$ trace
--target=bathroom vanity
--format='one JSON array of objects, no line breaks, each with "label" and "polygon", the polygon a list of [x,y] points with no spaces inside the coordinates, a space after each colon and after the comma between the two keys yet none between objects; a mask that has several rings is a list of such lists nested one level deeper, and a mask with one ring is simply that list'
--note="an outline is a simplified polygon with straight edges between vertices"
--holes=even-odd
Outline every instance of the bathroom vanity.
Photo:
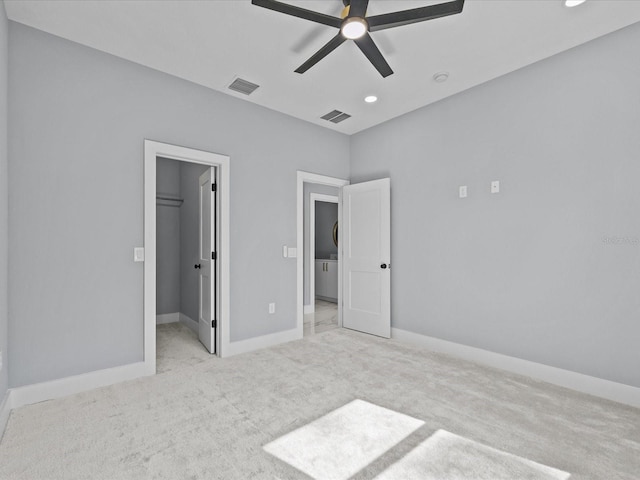
[{"label": "bathroom vanity", "polygon": [[329,259],[315,259],[315,296],[320,299],[332,302],[337,303],[338,293],[338,261]]}]

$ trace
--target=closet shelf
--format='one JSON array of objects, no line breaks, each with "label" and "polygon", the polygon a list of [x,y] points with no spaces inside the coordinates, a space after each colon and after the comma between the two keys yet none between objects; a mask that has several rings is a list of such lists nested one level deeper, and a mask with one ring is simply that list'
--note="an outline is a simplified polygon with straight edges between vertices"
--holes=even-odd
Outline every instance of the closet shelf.
[{"label": "closet shelf", "polygon": [[156,204],[160,206],[175,207],[180,207],[184,201],[184,199],[168,195],[156,195]]}]

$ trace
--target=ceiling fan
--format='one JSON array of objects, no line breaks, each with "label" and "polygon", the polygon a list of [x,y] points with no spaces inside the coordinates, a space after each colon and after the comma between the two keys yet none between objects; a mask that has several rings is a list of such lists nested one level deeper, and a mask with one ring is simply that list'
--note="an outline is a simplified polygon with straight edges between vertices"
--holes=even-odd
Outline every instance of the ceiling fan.
[{"label": "ceiling fan", "polygon": [[348,39],[354,41],[359,48],[383,77],[391,75],[393,71],[374,42],[369,33],[461,13],[464,5],[465,0],[455,0],[445,3],[366,17],[366,11],[370,0],[343,0],[345,7],[341,18],[336,17],[305,9],[275,0],[252,0],[252,4],[289,15],[297,17],[339,29],[339,33],[299,67],[294,72],[302,74],[316,64]]}]

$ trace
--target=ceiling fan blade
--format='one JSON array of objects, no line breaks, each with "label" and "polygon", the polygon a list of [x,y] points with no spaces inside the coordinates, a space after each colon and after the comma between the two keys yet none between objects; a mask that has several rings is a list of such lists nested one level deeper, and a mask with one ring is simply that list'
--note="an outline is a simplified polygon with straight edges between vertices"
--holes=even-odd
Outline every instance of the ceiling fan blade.
[{"label": "ceiling fan blade", "polygon": [[455,0],[450,2],[402,11],[368,17],[369,31],[373,32],[381,30],[410,24],[443,17],[461,13],[463,9],[465,0]]},{"label": "ceiling fan blade", "polygon": [[[301,53],[308,49],[309,46],[317,42],[326,33],[325,25],[316,24],[309,28],[308,32],[304,35],[291,46],[291,51],[297,54]],[[333,13],[336,17],[338,17],[343,8],[340,3],[336,2],[336,4],[332,7]],[[383,32],[379,35],[385,35]]]},{"label": "ceiling fan blade", "polygon": [[326,44],[304,63],[294,71],[301,74],[305,72],[325,57],[343,43],[347,39],[340,33],[339,33]]},{"label": "ceiling fan blade", "polygon": [[337,28],[341,28],[342,20],[339,18],[298,7],[274,0],[252,0],[252,4],[258,6],[296,17]]},{"label": "ceiling fan blade", "polygon": [[368,6],[369,0],[351,0],[350,3],[349,13],[349,17],[356,17],[365,18],[366,12]]},{"label": "ceiling fan blade", "polygon": [[356,44],[373,65],[384,78],[394,73],[393,71],[384,58],[382,54],[374,42],[370,35],[367,32],[364,36],[354,40]]}]

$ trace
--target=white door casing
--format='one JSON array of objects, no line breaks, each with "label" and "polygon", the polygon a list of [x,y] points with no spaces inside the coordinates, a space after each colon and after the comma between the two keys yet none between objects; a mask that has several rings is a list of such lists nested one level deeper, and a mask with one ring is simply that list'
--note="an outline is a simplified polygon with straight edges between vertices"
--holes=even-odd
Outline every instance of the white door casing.
[{"label": "white door casing", "polygon": [[217,182],[217,222],[219,226],[217,241],[218,289],[217,311],[219,315],[217,319],[218,332],[216,350],[218,356],[227,356],[233,354],[230,338],[230,222],[230,158],[225,155],[144,139],[144,268],[143,279],[144,301],[144,328],[143,355],[145,367],[150,374],[156,372],[156,162],[158,157],[216,167]]},{"label": "white door casing", "polygon": [[342,253],[343,275],[343,327],[383,337],[390,338],[391,333],[390,316],[390,178],[344,186],[343,191]]},{"label": "white door casing", "polygon": [[[297,247],[298,251],[296,268],[297,272],[296,307],[296,338],[303,338],[304,300],[304,256],[308,255],[304,240],[304,183],[313,184],[326,185],[340,188],[349,184],[348,180],[302,171],[297,171],[297,191],[296,212],[297,224]],[[340,270],[338,280],[338,324],[342,326],[342,290],[341,286],[342,282],[342,272]],[[342,222],[342,202],[338,203],[338,221]],[[339,229],[338,244],[341,245],[341,229]]]},{"label": "white door casing", "polygon": [[217,319],[216,304],[215,300],[216,282],[217,276],[215,256],[216,250],[215,246],[216,232],[216,193],[212,187],[215,183],[215,169],[211,167],[199,177],[199,257],[197,267],[199,274],[199,304],[198,333],[199,339],[210,353],[216,353],[216,329],[214,323]]}]

